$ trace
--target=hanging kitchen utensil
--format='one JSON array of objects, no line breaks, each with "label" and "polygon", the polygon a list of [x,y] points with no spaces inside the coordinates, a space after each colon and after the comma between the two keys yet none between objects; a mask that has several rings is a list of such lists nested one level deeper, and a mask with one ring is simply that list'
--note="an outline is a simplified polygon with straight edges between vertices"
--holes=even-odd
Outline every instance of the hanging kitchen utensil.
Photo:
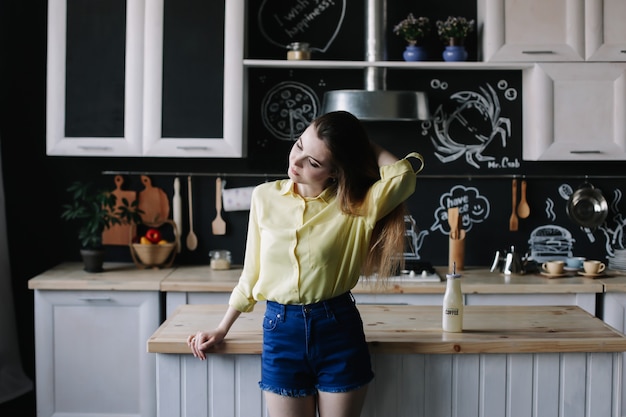
[{"label": "hanging kitchen utensil", "polygon": [[509,231],[518,231],[518,218],[516,213],[517,203],[517,179],[514,178],[512,181],[512,212],[509,221]]},{"label": "hanging kitchen utensil", "polygon": [[180,238],[182,231],[182,204],[180,192],[180,180],[177,176],[174,181],[173,190],[174,188],[173,203],[173,220],[177,228],[178,232],[176,236],[177,242],[177,252],[181,252],[181,245]]},{"label": "hanging kitchen utensil", "polygon": [[566,209],[568,215],[572,221],[583,228],[588,228],[592,230],[603,224],[608,214],[608,204],[601,191],[586,181],[573,193],[570,195]]},{"label": "hanging kitchen utensil", "polygon": [[152,186],[151,179],[145,175],[140,175],[141,181],[145,188],[138,195],[138,208],[142,211],[141,218],[144,223],[162,223],[168,219],[170,210],[169,202],[169,198],[165,192],[161,188]]},{"label": "hanging kitchen utensil", "polygon": [[221,199],[222,195],[222,181],[219,176],[216,180],[216,217],[212,223],[212,230],[214,235],[224,235],[226,231],[226,224],[222,217],[221,218],[222,203]]},{"label": "hanging kitchen utensil", "polygon": [[191,176],[188,176],[188,195],[189,227],[189,232],[186,239],[186,245],[189,251],[193,251],[197,248],[198,240],[193,230],[193,222],[192,185]]},{"label": "hanging kitchen utensil", "polygon": [[[106,245],[128,245],[128,237],[131,226],[130,224],[125,222],[122,224],[115,224],[104,230],[102,234],[102,243]],[[123,200],[124,198],[130,206],[136,199],[137,195],[135,191],[126,190],[122,190],[122,185],[124,181],[122,175],[116,175],[114,181],[116,185],[116,189],[110,193],[116,196],[116,212],[119,207],[124,205]]]},{"label": "hanging kitchen utensil", "polygon": [[526,180],[521,180],[521,193],[519,205],[517,207],[517,217],[524,219],[530,216],[530,208],[526,198],[526,194],[527,184]]}]

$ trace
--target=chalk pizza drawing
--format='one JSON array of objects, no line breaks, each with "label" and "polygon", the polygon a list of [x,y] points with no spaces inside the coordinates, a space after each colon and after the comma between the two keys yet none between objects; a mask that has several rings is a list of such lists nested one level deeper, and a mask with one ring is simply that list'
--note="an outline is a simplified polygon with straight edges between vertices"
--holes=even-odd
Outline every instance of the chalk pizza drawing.
[{"label": "chalk pizza drawing", "polygon": [[488,199],[480,194],[479,190],[474,187],[467,187],[460,185],[456,185],[448,192],[441,195],[439,201],[439,206],[434,213],[435,221],[430,228],[431,232],[437,230],[448,236],[450,232],[448,221],[448,209],[458,207],[463,229],[467,232],[471,230],[474,224],[483,222],[489,217],[490,211],[490,203]]},{"label": "chalk pizza drawing", "polygon": [[[289,44],[293,42],[308,42],[310,51],[326,52],[335,39],[342,26],[344,20],[347,0],[340,1],[336,0],[301,0],[290,2],[280,2],[264,0],[259,9],[257,18],[261,34],[268,42],[283,49],[287,49]],[[315,38],[310,37],[311,32],[315,32]]]},{"label": "chalk pizza drawing", "polygon": [[[501,115],[501,107],[497,91],[488,82],[486,87],[479,87],[479,91],[466,90],[453,93],[449,98],[458,104],[451,112],[445,111],[442,103],[436,110],[426,130],[423,125],[423,131],[433,131],[431,141],[435,147],[435,154],[442,163],[449,163],[464,156],[466,161],[470,165],[480,169],[480,163],[495,161],[495,156],[485,155],[486,149],[495,139],[501,139],[503,148],[507,148],[507,141],[511,134],[511,123],[510,119]],[[507,81],[500,81],[497,86],[507,100],[517,100],[517,93],[515,89],[509,88]],[[437,80],[431,80],[431,88],[448,89],[447,83]],[[502,164],[495,164],[489,167],[503,167]],[[481,119],[484,123],[476,121]]]},{"label": "chalk pizza drawing", "polygon": [[308,86],[302,83],[290,81],[286,81],[276,85],[267,92],[262,101],[261,108],[262,123],[267,129],[271,133],[279,140],[291,141],[295,141],[316,116],[320,107],[320,101],[314,90]]}]

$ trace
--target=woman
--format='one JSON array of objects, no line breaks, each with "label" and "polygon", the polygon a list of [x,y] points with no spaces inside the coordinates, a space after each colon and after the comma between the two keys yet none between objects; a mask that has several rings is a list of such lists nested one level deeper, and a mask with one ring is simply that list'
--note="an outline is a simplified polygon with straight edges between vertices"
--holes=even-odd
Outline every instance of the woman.
[{"label": "woman", "polygon": [[[355,417],[360,415],[368,384],[373,377],[362,321],[350,292],[362,275],[388,276],[398,268],[404,248],[404,231],[405,200],[415,191],[416,173],[408,159],[399,160],[389,152],[370,142],[359,120],[350,113],[341,111],[328,113],[314,120],[292,147],[289,157],[288,179],[262,184],[255,188],[252,197],[244,264],[240,280],[231,295],[227,312],[216,330],[189,335],[188,343],[194,355],[204,361],[211,346],[221,342],[241,312],[250,312],[257,301],[266,300],[266,309],[263,326],[262,378],[258,385],[264,390],[269,414],[273,417],[291,416],[314,417],[317,411],[320,417],[333,416]],[[416,157],[423,163],[420,154],[411,153]]]}]

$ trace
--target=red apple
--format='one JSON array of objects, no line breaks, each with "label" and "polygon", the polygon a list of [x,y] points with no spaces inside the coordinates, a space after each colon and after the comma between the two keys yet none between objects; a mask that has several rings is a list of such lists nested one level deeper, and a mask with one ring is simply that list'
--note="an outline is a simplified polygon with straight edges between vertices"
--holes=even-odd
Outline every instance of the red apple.
[{"label": "red apple", "polygon": [[146,231],[145,236],[151,243],[155,244],[159,242],[162,238],[161,232],[157,229],[155,228],[151,228]]}]

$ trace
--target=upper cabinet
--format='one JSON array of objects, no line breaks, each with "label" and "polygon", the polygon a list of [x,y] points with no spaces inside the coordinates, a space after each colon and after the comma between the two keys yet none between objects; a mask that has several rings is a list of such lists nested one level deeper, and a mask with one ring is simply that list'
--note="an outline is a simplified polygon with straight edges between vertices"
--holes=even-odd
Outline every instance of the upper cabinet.
[{"label": "upper cabinet", "polygon": [[626,61],[626,25],[622,24],[626,16],[626,2],[621,0],[478,0],[477,9],[479,20],[482,24],[482,59],[487,62],[504,61],[538,62],[543,61]]},{"label": "upper cabinet", "polygon": [[528,160],[626,160],[626,63],[536,63],[533,68],[523,70],[523,159]]},{"label": "upper cabinet", "polygon": [[78,0],[50,0],[48,7],[47,129],[47,155],[73,156],[227,157],[244,157],[243,134],[243,68],[244,0],[213,1],[191,0],[183,2],[172,0],[97,0],[86,2]]}]

